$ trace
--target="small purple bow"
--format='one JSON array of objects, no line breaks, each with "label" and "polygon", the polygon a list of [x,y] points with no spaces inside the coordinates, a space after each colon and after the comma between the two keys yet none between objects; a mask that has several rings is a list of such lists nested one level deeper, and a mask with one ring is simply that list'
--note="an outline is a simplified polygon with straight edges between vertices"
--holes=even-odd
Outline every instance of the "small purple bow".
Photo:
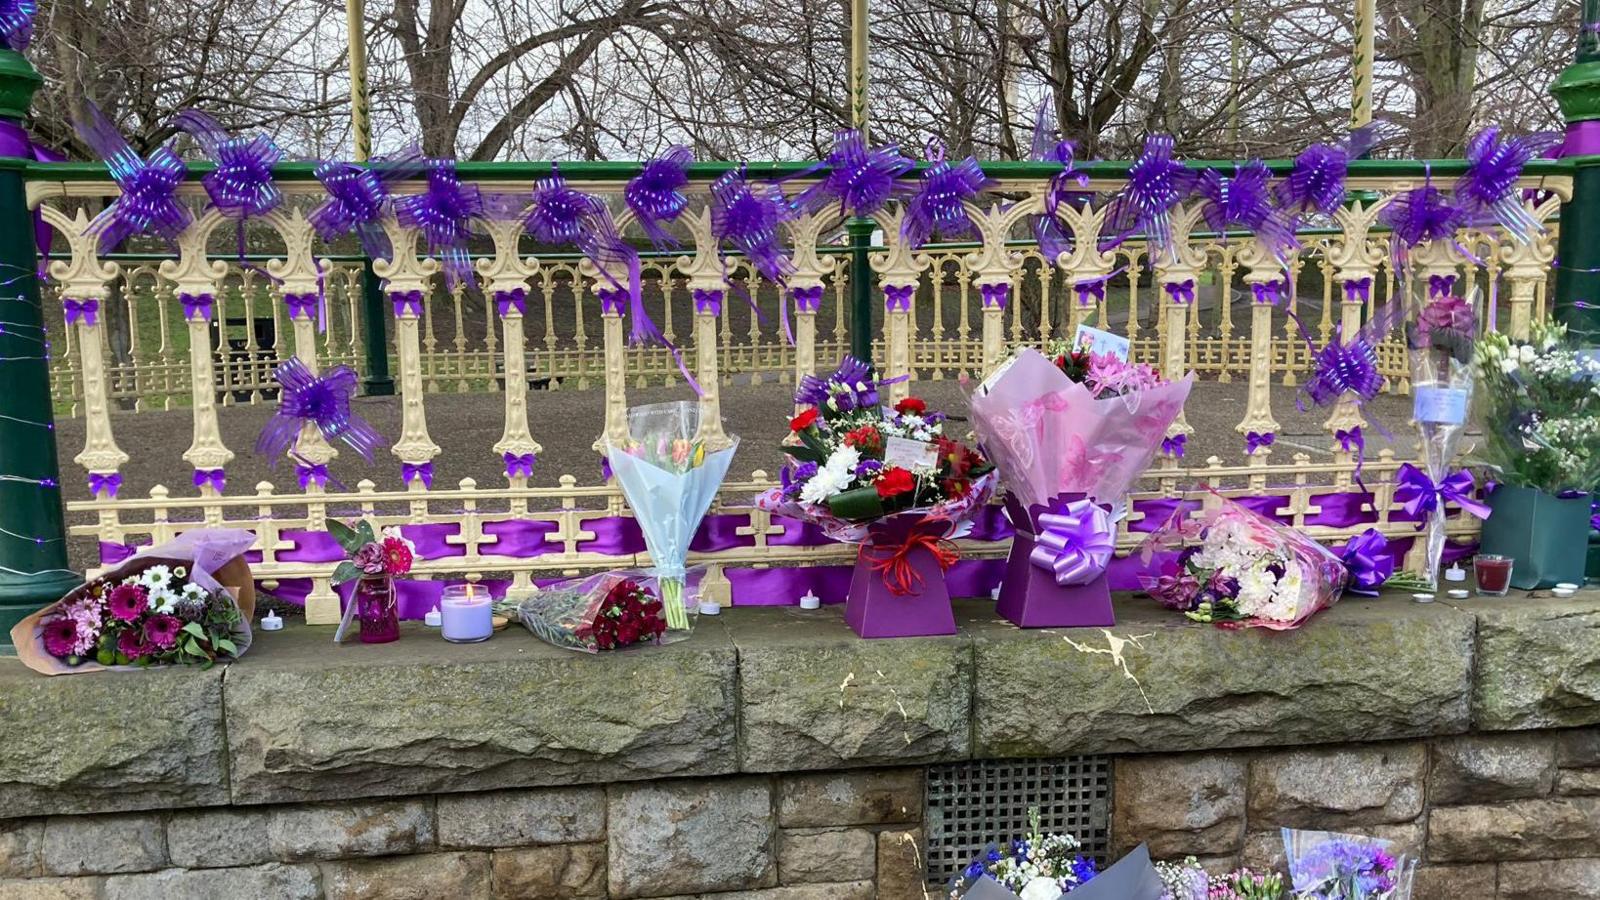
[{"label": "small purple bow", "polygon": [[326,464],[296,465],[296,472],[299,485],[303,490],[313,483],[320,487],[326,486],[329,478],[329,472]]},{"label": "small purple bow", "polygon": [[980,284],[981,303],[983,308],[998,307],[1004,310],[1009,296],[1010,287],[1009,283],[999,283],[995,284]]},{"label": "small purple bow", "polygon": [[81,320],[85,326],[96,326],[99,307],[99,300],[91,298],[80,301],[69,297],[62,300],[66,326]]},{"label": "small purple bow", "polygon": [[1255,303],[1276,305],[1282,298],[1282,292],[1286,286],[1284,282],[1278,281],[1258,282],[1251,285]]},{"label": "small purple bow", "polygon": [[1427,518],[1440,507],[1441,501],[1455,502],[1466,512],[1481,519],[1489,516],[1490,508],[1472,496],[1475,485],[1471,472],[1458,470],[1437,484],[1423,471],[1411,463],[1405,463],[1397,472],[1394,500],[1402,504],[1408,515],[1420,517],[1417,526],[1419,530],[1424,527]]},{"label": "small purple bow", "polygon": [[212,296],[208,294],[194,295],[182,292],[179,297],[185,320],[209,320],[211,316],[214,300]]},{"label": "small purple bow", "polygon": [[1103,574],[1115,549],[1114,531],[1110,517],[1104,508],[1086,499],[1063,502],[1058,498],[1053,504],[1055,511],[1039,514],[1038,521],[1042,530],[1028,558],[1033,565],[1053,573],[1056,583],[1062,586],[1087,584]]},{"label": "small purple bow", "polygon": [[1338,441],[1342,451],[1347,453],[1354,452],[1357,456],[1356,474],[1359,482],[1359,476],[1364,460],[1364,438],[1361,426],[1354,426],[1349,429],[1340,429],[1335,432],[1335,437]]},{"label": "small purple bow", "polygon": [[1182,458],[1186,450],[1187,434],[1177,434],[1162,440],[1161,453],[1177,458]]},{"label": "small purple bow", "polygon": [[408,486],[414,479],[421,479],[425,488],[431,489],[433,484],[433,463],[430,461],[418,464],[402,462],[402,482]]},{"label": "small purple bow", "polygon": [[284,302],[288,312],[288,318],[292,320],[298,317],[314,320],[319,318],[320,298],[315,294],[291,294],[284,294]]},{"label": "small purple bow", "polygon": [[[716,316],[721,314],[723,299],[723,291],[714,289],[693,289],[692,294],[692,300],[696,314]],[[796,299],[799,300],[799,291],[795,291]],[[818,291],[820,296],[820,287]]]},{"label": "small purple bow", "polygon": [[420,292],[413,291],[402,293],[398,292],[390,294],[395,317],[402,317],[408,310],[413,315],[420,318],[423,314],[423,300]]},{"label": "small purple bow", "polygon": [[1073,285],[1080,306],[1088,306],[1095,301],[1105,301],[1105,278],[1091,279],[1077,282]]},{"label": "small purple bow", "polygon": [[884,289],[885,293],[885,307],[887,311],[910,311],[911,301],[916,289],[915,285],[886,285]]},{"label": "small purple bow", "polygon": [[506,476],[509,478],[518,476],[531,477],[538,457],[533,452],[519,455],[507,451],[503,456]]},{"label": "small purple bow", "polygon": [[1167,282],[1162,286],[1173,302],[1186,305],[1194,303],[1195,297],[1195,285],[1193,279],[1187,279],[1180,282]]},{"label": "small purple bow", "polygon": [[1247,446],[1246,453],[1253,456],[1258,450],[1264,447],[1271,447],[1275,442],[1275,433],[1271,432],[1262,433],[1251,431],[1246,435]]},{"label": "small purple bow", "polygon": [[[823,285],[814,285],[814,286],[793,288],[792,293],[797,313],[814,313],[819,309],[824,291]],[[695,291],[696,308],[699,312],[699,297],[700,291]],[[717,304],[720,311],[720,296]]]},{"label": "small purple bow", "polygon": [[1444,297],[1452,294],[1457,277],[1456,275],[1446,275],[1434,274],[1429,276],[1429,282],[1428,293],[1430,297]]},{"label": "small purple bow", "polygon": [[225,469],[218,468],[209,470],[203,469],[196,469],[193,475],[193,485],[198,488],[209,485],[217,494],[223,493],[226,482]]},{"label": "small purple bow", "polygon": [[1349,591],[1376,597],[1383,583],[1393,576],[1395,568],[1394,558],[1388,553],[1388,539],[1375,528],[1369,528],[1348,542],[1341,554],[1341,559],[1350,575]]},{"label": "small purple bow", "polygon": [[518,315],[526,315],[526,291],[519,288],[509,291],[496,291],[494,297],[500,317],[504,318],[514,309]]},{"label": "small purple bow", "polygon": [[1354,302],[1358,300],[1364,302],[1370,300],[1370,291],[1373,279],[1369,276],[1356,279],[1347,279],[1342,283],[1346,302]]},{"label": "small purple bow", "polygon": [[88,476],[88,486],[92,496],[98,497],[103,491],[109,499],[116,499],[124,478],[118,473],[102,474],[90,472]]}]

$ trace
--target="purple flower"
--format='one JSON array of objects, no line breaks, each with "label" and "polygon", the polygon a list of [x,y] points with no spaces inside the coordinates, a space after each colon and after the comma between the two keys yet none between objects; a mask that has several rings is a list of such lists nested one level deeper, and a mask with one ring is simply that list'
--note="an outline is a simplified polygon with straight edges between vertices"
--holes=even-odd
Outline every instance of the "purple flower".
[{"label": "purple flower", "polygon": [[854,470],[855,478],[862,480],[868,480],[876,475],[883,467],[883,462],[875,459],[866,459],[859,463]]},{"label": "purple flower", "polygon": [[1185,572],[1177,575],[1165,574],[1159,577],[1156,583],[1148,589],[1148,593],[1164,606],[1175,610],[1186,611],[1192,609],[1201,586],[1197,578]]},{"label": "purple flower", "polygon": [[355,552],[352,558],[353,563],[367,575],[381,575],[386,571],[384,554],[382,546],[377,543],[367,543]]},{"label": "purple flower", "polygon": [[818,463],[808,461],[792,466],[786,465],[780,472],[783,497],[790,498],[798,497],[806,482],[816,475],[818,468]]},{"label": "purple flower", "polygon": [[60,617],[49,620],[42,625],[42,639],[45,651],[56,658],[64,658],[75,655],[75,648],[78,638],[76,623],[71,618]]},{"label": "purple flower", "polygon": [[139,629],[130,629],[122,633],[118,640],[118,650],[132,661],[150,655],[152,649],[145,641]]},{"label": "purple flower", "polygon": [[113,617],[121,621],[128,622],[135,620],[148,608],[148,594],[145,588],[138,585],[125,583],[113,588],[108,598],[108,606]]},{"label": "purple flower", "polygon": [[151,617],[144,623],[143,634],[146,642],[156,648],[164,650],[173,647],[176,642],[178,634],[183,626],[179,619],[170,615],[158,614]]}]

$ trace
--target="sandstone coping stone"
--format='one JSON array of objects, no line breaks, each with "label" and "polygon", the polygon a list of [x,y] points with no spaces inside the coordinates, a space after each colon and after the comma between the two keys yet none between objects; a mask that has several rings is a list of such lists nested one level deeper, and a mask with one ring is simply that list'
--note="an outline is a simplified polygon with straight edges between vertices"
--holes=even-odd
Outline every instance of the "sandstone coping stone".
[{"label": "sandstone coping stone", "polygon": [[969,757],[971,747],[972,653],[966,636],[862,641],[844,624],[842,605],[814,611],[778,607],[745,609],[725,619],[739,656],[742,770],[761,772],[950,761]]},{"label": "sandstone coping stone", "polygon": [[1426,746],[1420,743],[1391,744],[1290,750],[1260,755],[1250,763],[1249,814],[1251,821],[1285,827],[1330,829],[1414,821],[1423,812],[1423,789],[1427,758]]},{"label": "sandstone coping stone", "polygon": [[613,898],[650,897],[768,887],[776,885],[775,840],[771,786],[767,778],[744,777],[728,779],[686,780],[613,785],[607,793],[609,895]]},{"label": "sandstone coping stone", "polygon": [[1115,801],[1113,805],[1111,831],[1115,837],[1119,856],[1142,842],[1148,843],[1152,858],[1181,858],[1188,855],[1204,856],[1237,852],[1245,832],[1245,763],[1239,758],[1225,754],[1135,757],[1117,759],[1115,766]]},{"label": "sandstone coping stone", "polygon": [[920,767],[865,770],[842,770],[837,772],[797,774],[783,777],[779,783],[779,824],[785,827],[812,827],[915,823],[921,819],[924,788],[924,773]]},{"label": "sandstone coping stone", "polygon": [[1555,779],[1557,750],[1555,742],[1547,734],[1489,734],[1440,739],[1433,743],[1431,767],[1428,778],[1428,799],[1434,805],[1465,804],[1536,797],[1550,793]]},{"label": "sandstone coping stone", "polygon": [[784,884],[828,882],[845,882],[874,879],[876,869],[876,836],[863,828],[807,828],[786,830],[779,835],[779,879]]},{"label": "sandstone coping stone", "polygon": [[543,846],[495,851],[491,854],[494,897],[498,900],[524,900],[529,897],[544,900],[607,900],[606,885],[607,877],[606,848],[603,843]]},{"label": "sandstone coping stone", "polygon": [[0,878],[23,878],[42,874],[42,847],[44,819],[0,820]]},{"label": "sandstone coping stone", "polygon": [[1496,896],[1497,884],[1497,866],[1492,863],[1467,865],[1427,865],[1419,867],[1414,880],[1412,900],[1463,900],[1467,898],[1481,898],[1487,900]]},{"label": "sandstone coping stone", "polygon": [[1430,811],[1428,829],[1428,858],[1433,861],[1454,862],[1508,861],[1576,857],[1600,852],[1600,797],[1564,797],[1504,802],[1491,805],[1434,808]]},{"label": "sandstone coping stone", "polygon": [[604,839],[605,828],[605,793],[599,786],[501,791],[440,796],[437,801],[439,846],[452,848],[489,847],[590,842]]},{"label": "sandstone coping stone", "polygon": [[322,897],[314,868],[310,866],[269,864],[261,866],[199,870],[171,869],[145,874],[111,876],[104,881],[103,900],[216,900],[220,898],[256,898],[278,900],[318,900]]},{"label": "sandstone coping stone", "polygon": [[1289,632],[1227,631],[1196,625],[1146,599],[1126,598],[1116,603],[1118,625],[1110,629],[1043,629],[1022,633],[989,613],[963,623],[973,636],[976,659],[975,758],[1188,750],[1384,740],[1466,732],[1469,725],[1468,707],[1475,622],[1473,615],[1438,604],[1401,603],[1393,595],[1375,600],[1348,597],[1303,628]]},{"label": "sandstone coping stone", "polygon": [[222,666],[208,671],[187,668],[45,677],[26,668],[14,658],[0,661],[0,784],[0,818],[224,804],[228,801],[222,716]]},{"label": "sandstone coping stone", "polygon": [[46,818],[42,843],[43,868],[48,875],[104,874],[147,871],[165,867],[167,860],[162,820],[158,814],[114,814],[110,815],[60,816]]},{"label": "sandstone coping stone", "polygon": [[391,801],[330,803],[298,806],[251,807],[174,813],[167,824],[168,852],[173,865],[187,868],[242,866],[264,863],[415,853],[433,849],[435,840],[431,803],[421,798]]},{"label": "sandstone coping stone", "polygon": [[1499,867],[1499,900],[1593,900],[1600,897],[1600,857],[1504,863]]},{"label": "sandstone coping stone", "polygon": [[1481,730],[1508,730],[1600,724],[1600,591],[1585,591],[1568,599],[1494,601],[1475,608],[1478,616],[1477,669],[1472,700],[1474,721]]},{"label": "sandstone coping stone", "polygon": [[320,862],[324,900],[439,900],[443,898],[473,898],[490,896],[492,880],[489,854],[481,852],[455,852],[356,861]]},{"label": "sandstone coping stone", "polygon": [[562,650],[516,630],[480,644],[458,645],[448,654],[433,652],[442,642],[419,624],[403,624],[400,642],[335,648],[328,630],[295,626],[264,636],[243,659],[229,667],[225,694],[232,798],[238,804],[399,795],[727,773],[735,770],[735,652],[718,620],[702,623],[690,639],[657,652],[591,655]]}]

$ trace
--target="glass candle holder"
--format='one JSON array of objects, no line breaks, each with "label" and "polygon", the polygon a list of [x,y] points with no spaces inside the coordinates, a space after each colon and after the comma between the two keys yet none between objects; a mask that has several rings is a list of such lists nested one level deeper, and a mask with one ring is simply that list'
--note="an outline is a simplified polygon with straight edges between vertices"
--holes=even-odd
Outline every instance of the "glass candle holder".
[{"label": "glass candle holder", "polygon": [[388,576],[362,577],[357,583],[352,601],[357,605],[357,617],[360,623],[359,638],[362,643],[382,643],[396,641],[399,636],[399,626],[397,602],[392,579]]},{"label": "glass candle holder", "polygon": [[492,635],[492,599],[487,589],[469,583],[445,586],[440,603],[442,636],[448,641],[462,643],[484,641]]},{"label": "glass candle holder", "polygon": [[1473,565],[1479,594],[1487,596],[1505,596],[1509,590],[1513,566],[1513,558],[1491,554],[1480,554],[1474,557]]}]

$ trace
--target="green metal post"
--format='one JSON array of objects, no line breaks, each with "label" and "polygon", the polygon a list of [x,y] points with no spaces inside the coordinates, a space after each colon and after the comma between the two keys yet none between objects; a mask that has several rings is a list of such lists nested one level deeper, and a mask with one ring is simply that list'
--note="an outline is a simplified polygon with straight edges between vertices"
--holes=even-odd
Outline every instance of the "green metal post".
[{"label": "green metal post", "polygon": [[1561,206],[1554,314],[1574,332],[1583,336],[1585,345],[1600,346],[1600,0],[1585,0],[1576,61],[1561,74],[1551,88],[1567,124],[1567,140],[1563,153],[1575,165],[1572,198]]},{"label": "green metal post", "polygon": [[853,219],[846,225],[851,249],[850,272],[851,320],[850,331],[852,356],[870,364],[872,360],[874,295],[873,276],[869,263],[868,254],[875,223],[870,219]]},{"label": "green metal post", "polygon": [[[65,520],[62,504],[41,296],[35,272],[38,262],[32,218],[25,198],[24,160],[6,156],[0,159],[0,265],[8,274],[0,291],[0,376],[6,387],[0,394],[0,476],[0,548],[0,645],[10,646],[9,630],[19,620],[82,582],[68,567]],[[44,81],[20,53],[0,50],[0,117],[19,127],[24,123],[32,96]]]},{"label": "green metal post", "polygon": [[366,394],[370,396],[392,396],[395,392],[394,382],[389,370],[389,362],[387,336],[388,312],[382,282],[373,271],[372,263],[369,259],[364,261],[362,280],[363,301],[362,305],[366,343],[367,374],[364,382]]}]

